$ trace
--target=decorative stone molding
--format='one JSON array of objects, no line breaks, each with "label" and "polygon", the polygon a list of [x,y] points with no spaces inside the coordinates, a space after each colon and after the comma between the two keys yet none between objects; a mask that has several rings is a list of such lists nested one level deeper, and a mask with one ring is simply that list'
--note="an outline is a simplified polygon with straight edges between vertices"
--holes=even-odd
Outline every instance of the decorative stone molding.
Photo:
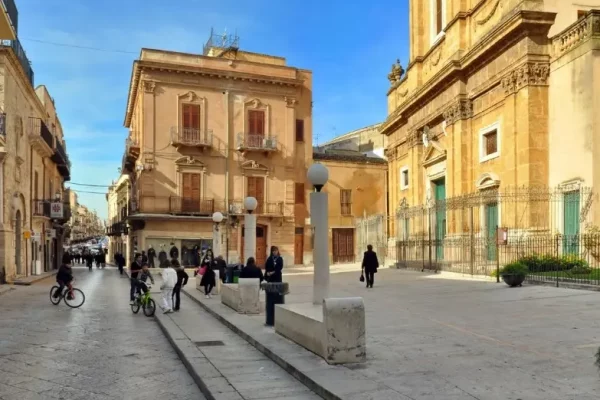
[{"label": "decorative stone molding", "polygon": [[266,166],[253,160],[248,160],[241,163],[240,168],[246,172],[259,172],[264,174],[268,174],[269,170],[270,169]]},{"label": "decorative stone molding", "polygon": [[186,156],[178,158],[175,162],[175,164],[179,167],[177,168],[184,167],[191,167],[203,169],[204,169],[206,165],[196,158],[192,156]]},{"label": "decorative stone molding", "polygon": [[411,148],[423,144],[423,140],[422,134],[421,132],[417,130],[412,130],[414,131],[410,131],[407,135],[407,139],[408,147]]},{"label": "decorative stone molding", "polygon": [[285,96],[284,99],[288,108],[294,108],[297,104],[298,102],[296,98]]},{"label": "decorative stone molding", "polygon": [[500,4],[500,0],[496,0],[496,1],[491,8],[489,13],[483,18],[482,19],[477,21],[477,25],[484,25],[493,17],[497,10]]},{"label": "decorative stone molding", "polygon": [[405,71],[401,65],[399,59],[397,59],[395,64],[392,65],[391,71],[388,75],[388,79],[390,83],[392,86],[400,82]]},{"label": "decorative stone molding", "polygon": [[443,117],[446,122],[447,126],[451,125],[458,121],[472,118],[473,114],[473,105],[471,100],[467,99],[462,99],[451,105],[447,110],[443,112]]},{"label": "decorative stone molding", "polygon": [[189,92],[182,94],[178,96],[179,98],[180,99],[187,102],[195,102],[198,100],[198,96],[195,92],[191,91],[187,91]]},{"label": "decorative stone molding", "polygon": [[143,83],[144,91],[147,93],[154,93],[154,91],[156,87],[156,82],[154,81],[149,81],[145,80],[141,83]]},{"label": "decorative stone molding", "polygon": [[500,183],[500,179],[499,178],[496,174],[492,173],[483,173],[476,182],[476,186],[478,190],[483,190],[488,189],[495,188],[499,187]]},{"label": "decorative stone molding", "polygon": [[501,83],[506,95],[514,94],[524,87],[529,86],[544,86],[548,85],[548,80],[550,72],[550,66],[546,63],[527,63],[519,66],[512,70],[503,78]]}]

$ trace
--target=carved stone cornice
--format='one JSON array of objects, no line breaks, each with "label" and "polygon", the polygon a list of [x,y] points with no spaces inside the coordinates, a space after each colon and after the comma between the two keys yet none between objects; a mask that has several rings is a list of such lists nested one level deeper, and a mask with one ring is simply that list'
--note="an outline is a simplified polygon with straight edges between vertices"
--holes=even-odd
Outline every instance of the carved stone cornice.
[{"label": "carved stone cornice", "polygon": [[453,104],[449,107],[443,112],[443,117],[447,125],[451,125],[458,121],[472,118],[473,114],[473,105],[471,100],[467,99],[461,99]]},{"label": "carved stone cornice", "polygon": [[501,82],[501,83],[506,95],[517,93],[521,89],[527,86],[547,86],[550,72],[550,67],[549,63],[539,62],[533,63],[526,63],[517,67],[505,75]]},{"label": "carved stone cornice", "polygon": [[284,99],[288,108],[295,108],[298,102],[296,98],[285,96]]},{"label": "carved stone cornice", "polygon": [[423,140],[421,131],[416,130],[411,130],[407,135],[407,140],[408,148],[412,148],[423,144]]}]

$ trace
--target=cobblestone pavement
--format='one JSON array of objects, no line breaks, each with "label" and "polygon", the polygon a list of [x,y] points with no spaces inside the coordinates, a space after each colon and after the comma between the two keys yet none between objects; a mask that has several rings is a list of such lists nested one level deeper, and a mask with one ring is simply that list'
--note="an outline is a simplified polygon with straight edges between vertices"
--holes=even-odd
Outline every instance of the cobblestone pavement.
[{"label": "cobblestone pavement", "polygon": [[49,291],[55,279],[51,278],[28,287],[23,287],[0,296],[0,400],[69,399],[103,400],[205,399],[153,319],[141,314],[133,315],[128,304],[129,280],[120,277],[115,269],[95,270],[88,272],[86,268],[75,268],[75,285],[86,293],[86,303],[79,309],[70,309],[62,302],[56,307],[49,302]]}]

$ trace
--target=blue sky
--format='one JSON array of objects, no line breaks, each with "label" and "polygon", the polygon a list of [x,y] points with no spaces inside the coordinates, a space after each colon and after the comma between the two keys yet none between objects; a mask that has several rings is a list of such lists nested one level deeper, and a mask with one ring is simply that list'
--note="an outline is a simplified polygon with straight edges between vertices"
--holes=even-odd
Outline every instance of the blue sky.
[{"label": "blue sky", "polygon": [[[286,57],[289,65],[313,70],[314,134],[322,142],[334,136],[383,120],[386,115],[386,91],[390,85],[386,78],[394,59],[400,58],[405,68],[408,55],[408,0],[347,1],[339,0],[311,0],[300,2],[281,0],[170,0],[105,0],[101,2],[89,0],[16,0],[19,11],[19,36],[34,69],[36,85],[45,84],[55,99],[67,141],[68,152],[72,162],[72,182],[107,185],[118,176],[126,130],[123,126],[126,99],[132,64],[142,47],[200,53],[212,26],[218,31],[237,31],[242,49]],[[107,213],[105,196],[80,193],[80,201],[94,209],[105,219]],[[41,43],[36,40],[66,45],[123,51],[105,52]],[[102,188],[71,187],[75,189],[105,192]]]}]

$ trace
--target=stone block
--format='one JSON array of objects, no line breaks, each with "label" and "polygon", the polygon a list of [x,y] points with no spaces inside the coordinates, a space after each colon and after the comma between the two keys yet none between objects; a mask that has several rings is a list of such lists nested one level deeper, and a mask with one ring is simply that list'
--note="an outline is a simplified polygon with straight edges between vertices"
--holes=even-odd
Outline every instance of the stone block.
[{"label": "stone block", "polygon": [[221,303],[237,311],[237,309],[239,302],[239,293],[238,284],[223,284],[221,290]]},{"label": "stone block", "polygon": [[325,346],[325,359],[329,364],[360,363],[366,361],[366,333],[365,310],[363,298],[358,297],[351,298],[328,298],[323,301],[323,318],[326,348]]},{"label": "stone block", "polygon": [[239,313],[246,314],[260,314],[263,307],[262,306],[260,300],[260,294],[259,279],[246,279],[240,278],[238,284],[224,284],[221,288],[221,302]]},{"label": "stone block", "polygon": [[275,332],[289,339],[323,358],[325,351],[324,347],[323,316],[321,308],[310,303],[305,304],[275,305]]}]

